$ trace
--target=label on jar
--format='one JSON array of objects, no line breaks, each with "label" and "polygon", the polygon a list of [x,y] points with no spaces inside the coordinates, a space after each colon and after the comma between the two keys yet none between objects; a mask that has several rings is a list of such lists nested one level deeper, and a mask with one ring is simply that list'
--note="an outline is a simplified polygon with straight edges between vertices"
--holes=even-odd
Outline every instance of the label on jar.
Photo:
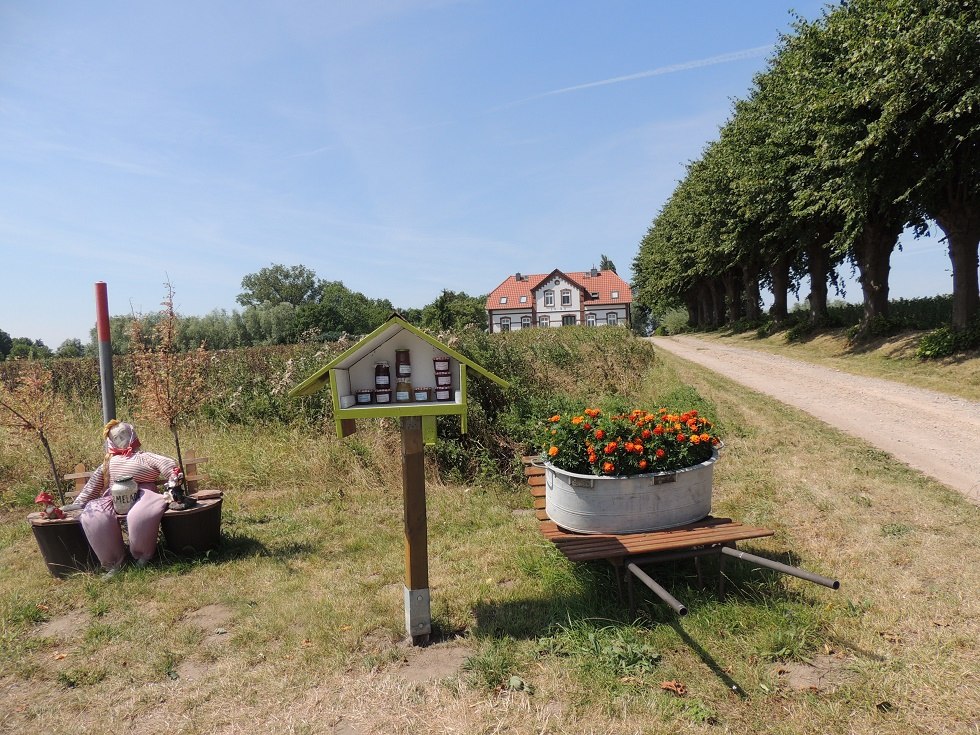
[{"label": "label on jar", "polygon": [[449,388],[438,387],[435,394],[437,400],[449,400],[451,392]]},{"label": "label on jar", "polygon": [[412,372],[412,368],[410,364],[402,364],[398,365],[398,376],[410,376]]},{"label": "label on jar", "polygon": [[395,396],[396,401],[401,402],[406,402],[410,400],[410,391],[396,391]]},{"label": "label on jar", "polygon": [[390,377],[387,375],[376,375],[375,380],[376,386],[388,386],[390,383]]},{"label": "label on jar", "polygon": [[423,390],[415,390],[414,397],[415,401],[428,401],[428,392]]},{"label": "label on jar", "polygon": [[439,373],[441,374],[436,374],[435,378],[437,386],[450,386],[452,381],[452,377],[450,373]]},{"label": "label on jar", "polygon": [[375,399],[376,403],[390,403],[391,398],[391,394],[390,390],[384,390],[382,391],[378,391],[375,395]]}]

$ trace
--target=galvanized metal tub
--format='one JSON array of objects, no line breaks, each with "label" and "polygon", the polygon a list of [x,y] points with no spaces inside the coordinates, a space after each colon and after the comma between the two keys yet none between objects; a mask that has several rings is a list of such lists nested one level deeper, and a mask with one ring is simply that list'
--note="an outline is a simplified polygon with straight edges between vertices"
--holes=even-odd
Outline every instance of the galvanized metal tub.
[{"label": "galvanized metal tub", "polygon": [[557,525],[571,531],[583,533],[636,533],[663,529],[695,522],[710,514],[713,472],[713,466],[719,456],[715,449],[710,458],[699,464],[673,472],[662,472],[626,477],[606,477],[571,473],[545,462],[546,492],[546,513]]}]

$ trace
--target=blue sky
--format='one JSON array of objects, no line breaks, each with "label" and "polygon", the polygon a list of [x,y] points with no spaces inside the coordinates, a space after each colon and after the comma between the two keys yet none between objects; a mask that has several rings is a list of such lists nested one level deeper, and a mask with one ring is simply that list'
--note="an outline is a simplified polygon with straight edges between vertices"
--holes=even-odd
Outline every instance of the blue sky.
[{"label": "blue sky", "polygon": [[[112,315],[157,310],[167,278],[174,285],[177,310],[190,316],[235,307],[242,277],[272,263],[307,266],[323,277],[401,307],[423,306],[447,288],[475,295],[488,292],[509,274],[588,269],[606,253],[626,278],[644,232],[684,171],[728,117],[732,98],[744,96],[794,11],[813,19],[823,4],[812,0],[732,2],[438,0],[173,2],[2,2],[0,8],[0,329],[56,347],[67,338],[87,339],[95,320],[93,283],[106,281]],[[909,297],[951,292],[948,260],[940,243],[911,241],[893,257],[892,295]],[[850,286],[848,300],[860,300],[859,288]]]}]

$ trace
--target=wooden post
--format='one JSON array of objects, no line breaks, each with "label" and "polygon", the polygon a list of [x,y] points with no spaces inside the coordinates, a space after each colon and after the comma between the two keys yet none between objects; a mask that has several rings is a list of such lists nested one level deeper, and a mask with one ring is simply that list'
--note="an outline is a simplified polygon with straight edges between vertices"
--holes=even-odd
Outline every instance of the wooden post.
[{"label": "wooden post", "polygon": [[431,622],[427,551],[427,536],[422,418],[417,415],[400,418],[401,428],[405,542],[405,581],[404,585],[406,629],[414,645],[426,643],[431,632]]}]

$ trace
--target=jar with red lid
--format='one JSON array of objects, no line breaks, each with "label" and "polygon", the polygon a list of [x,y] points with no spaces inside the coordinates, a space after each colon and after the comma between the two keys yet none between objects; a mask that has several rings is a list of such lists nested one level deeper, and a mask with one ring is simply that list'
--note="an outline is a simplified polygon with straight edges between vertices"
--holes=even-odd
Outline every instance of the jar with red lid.
[{"label": "jar with red lid", "polygon": [[431,400],[432,390],[430,387],[415,387],[413,390],[413,400],[416,402],[426,402]]},{"label": "jar with red lid", "polygon": [[373,402],[374,394],[374,390],[370,389],[359,389],[355,391],[355,401],[357,405],[371,404]]},{"label": "jar with red lid", "polygon": [[448,387],[452,385],[452,377],[451,373],[447,371],[448,372],[437,372],[435,375],[435,382],[437,387]]},{"label": "jar with red lid", "polygon": [[449,372],[450,368],[450,362],[448,356],[436,354],[433,358],[434,373]]},{"label": "jar with red lid", "polygon": [[375,389],[374,395],[375,403],[380,404],[391,404],[392,392],[388,387],[383,389]]},{"label": "jar with red lid", "polygon": [[453,400],[454,397],[452,388],[449,386],[436,386],[434,393],[436,401],[448,401]]}]

